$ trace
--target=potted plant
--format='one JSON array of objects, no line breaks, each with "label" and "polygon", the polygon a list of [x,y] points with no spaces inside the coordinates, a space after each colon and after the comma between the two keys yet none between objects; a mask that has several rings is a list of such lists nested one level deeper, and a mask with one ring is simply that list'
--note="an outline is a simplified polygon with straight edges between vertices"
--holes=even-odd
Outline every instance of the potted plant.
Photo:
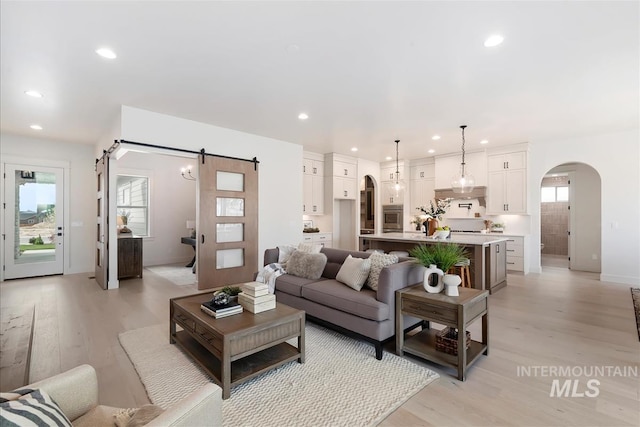
[{"label": "potted plant", "polygon": [[461,278],[457,275],[447,273],[453,266],[467,258],[468,254],[464,247],[454,243],[438,243],[433,245],[418,245],[409,251],[410,255],[414,258],[416,262],[427,267],[424,278],[424,285],[426,290],[432,292],[428,288],[435,288],[432,284],[434,278],[432,274],[440,275],[442,283],[438,282],[436,289],[442,289],[443,285],[446,286],[446,293],[450,296],[458,296],[457,286],[461,283]]},{"label": "potted plant", "polygon": [[[226,286],[219,290],[214,293],[214,300],[219,302],[213,304],[225,304],[237,301],[238,295],[241,291],[241,288],[236,286]],[[224,294],[224,296],[220,295]]]},{"label": "potted plant", "polygon": [[415,209],[422,211],[422,217],[427,217],[424,221],[425,231],[426,235],[428,236],[433,234],[438,226],[438,220],[442,220],[442,216],[450,206],[452,198],[447,198],[443,199],[437,199],[435,206],[433,202],[434,201],[430,201],[430,206],[428,207],[421,206]]}]

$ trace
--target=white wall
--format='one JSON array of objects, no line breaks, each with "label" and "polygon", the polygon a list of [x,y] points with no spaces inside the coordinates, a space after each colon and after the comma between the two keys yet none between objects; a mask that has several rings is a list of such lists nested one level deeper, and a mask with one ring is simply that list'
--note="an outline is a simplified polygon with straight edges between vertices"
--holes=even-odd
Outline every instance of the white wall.
[{"label": "white wall", "polygon": [[194,252],[192,246],[181,244],[180,237],[190,236],[190,230],[186,229],[186,220],[196,220],[196,182],[184,179],[180,174],[180,169],[190,164],[194,164],[194,160],[159,154],[129,152],[117,161],[117,174],[124,175],[140,175],[149,177],[149,212],[150,236],[144,238],[143,255],[143,266],[149,266],[182,262],[186,263],[192,259]]},{"label": "white wall", "polygon": [[[3,164],[8,156],[39,160],[65,161],[69,163],[69,179],[68,192],[65,196],[68,200],[65,224],[65,229],[68,245],[68,256],[64,261],[64,274],[92,272],[94,269],[96,213],[94,207],[96,202],[94,145],[70,143],[6,134],[1,134],[0,139],[0,153]],[[3,225],[6,210],[2,209],[0,214]]]},{"label": "white wall", "polygon": [[302,226],[302,180],[300,174],[302,167],[302,146],[269,138],[152,112],[123,105],[122,111],[121,138],[125,140],[193,150],[198,151],[203,148],[210,153],[249,159],[256,157],[259,162],[259,233],[258,237],[259,255],[259,264],[256,269],[262,265],[264,250],[283,243],[300,241]]},{"label": "white wall", "polygon": [[540,196],[539,185],[544,175],[551,169],[559,164],[577,162],[586,164],[594,168],[600,176],[602,197],[600,226],[602,230],[601,259],[601,280],[636,285],[640,282],[640,233],[640,174],[638,165],[640,164],[640,137],[636,130],[565,140],[536,141],[530,145],[528,176],[530,187],[531,204],[530,208],[532,233],[530,249],[532,272],[540,272]]}]

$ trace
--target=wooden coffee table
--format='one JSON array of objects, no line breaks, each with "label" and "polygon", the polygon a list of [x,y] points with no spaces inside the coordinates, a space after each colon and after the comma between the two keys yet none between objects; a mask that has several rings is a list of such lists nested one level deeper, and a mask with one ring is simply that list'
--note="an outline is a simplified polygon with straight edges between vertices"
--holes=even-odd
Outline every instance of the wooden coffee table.
[{"label": "wooden coffee table", "polygon": [[[200,308],[201,303],[212,299],[212,292],[170,299],[170,343],[176,344],[197,362],[223,390],[223,399],[229,398],[231,387],[255,377],[269,370],[294,360],[304,364],[305,356],[304,336],[305,326],[305,312],[280,303],[276,303],[276,308],[256,314],[247,311],[220,319],[216,319],[202,312]],[[285,342],[297,336],[297,348]],[[176,331],[176,325],[181,327],[182,331]]]}]

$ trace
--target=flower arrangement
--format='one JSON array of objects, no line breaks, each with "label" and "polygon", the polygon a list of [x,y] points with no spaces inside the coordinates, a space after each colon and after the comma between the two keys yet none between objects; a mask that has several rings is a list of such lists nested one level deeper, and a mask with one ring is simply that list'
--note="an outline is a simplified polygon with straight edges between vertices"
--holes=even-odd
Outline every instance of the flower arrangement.
[{"label": "flower arrangement", "polygon": [[430,206],[426,208],[423,206],[416,208],[422,212],[428,219],[435,219],[442,220],[442,216],[450,206],[450,204],[453,199],[451,198],[447,198],[443,199],[437,199],[435,206],[433,201],[430,201]]}]

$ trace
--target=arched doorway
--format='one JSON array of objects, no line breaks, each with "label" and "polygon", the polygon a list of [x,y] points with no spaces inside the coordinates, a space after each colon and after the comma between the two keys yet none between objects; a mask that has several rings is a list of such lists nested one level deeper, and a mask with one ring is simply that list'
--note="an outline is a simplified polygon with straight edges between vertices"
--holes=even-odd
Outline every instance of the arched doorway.
[{"label": "arched doorway", "polygon": [[375,199],[375,183],[373,179],[370,175],[366,175],[361,183],[360,190],[360,234],[375,234],[375,210],[376,206]]},{"label": "arched doorway", "polygon": [[565,163],[550,169],[544,176],[540,184],[541,266],[567,268],[580,271],[601,272],[601,181],[598,172],[591,166],[581,163]]}]

